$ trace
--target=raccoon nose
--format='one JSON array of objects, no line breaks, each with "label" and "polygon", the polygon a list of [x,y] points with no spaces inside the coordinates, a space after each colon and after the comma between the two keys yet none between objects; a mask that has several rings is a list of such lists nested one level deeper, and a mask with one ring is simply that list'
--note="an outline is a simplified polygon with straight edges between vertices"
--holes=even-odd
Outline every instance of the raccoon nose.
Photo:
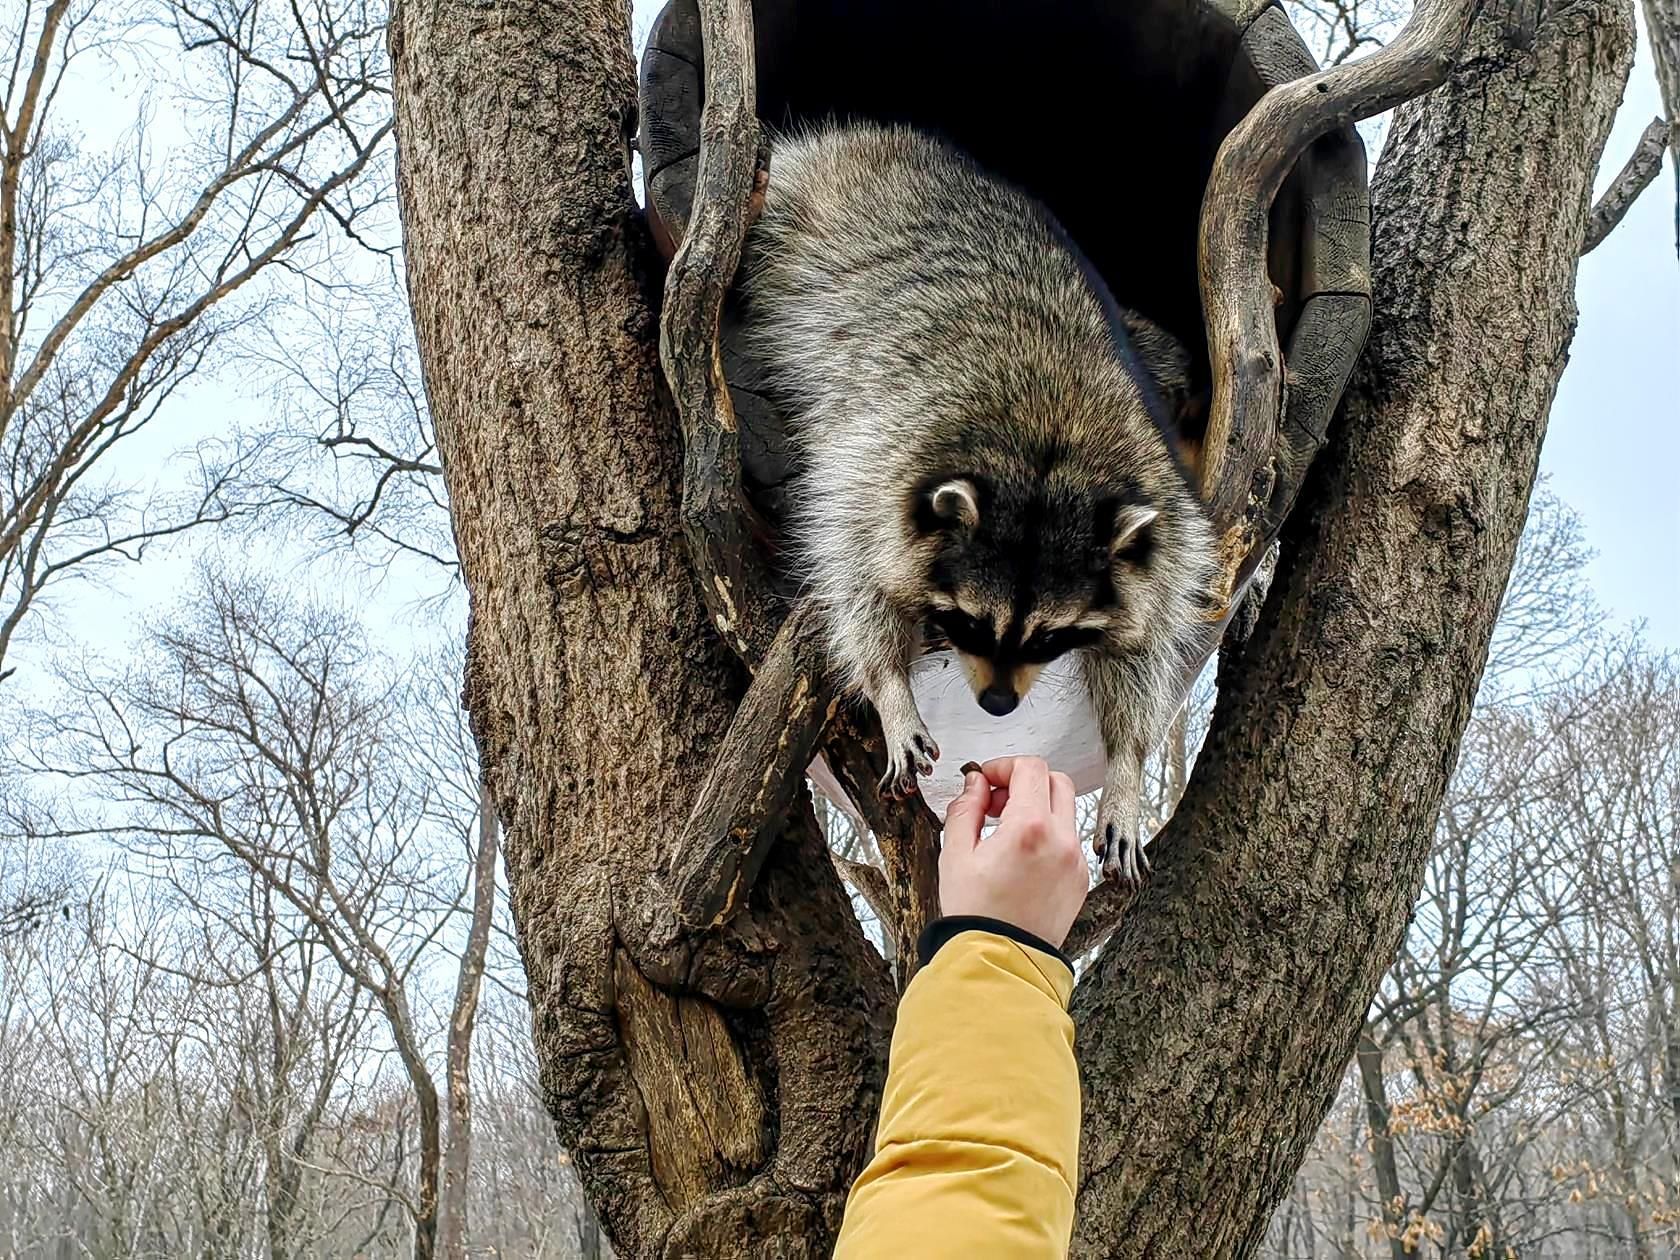
[{"label": "raccoon nose", "polygon": [[979,703],[984,710],[994,716],[1003,716],[1009,714],[1018,706],[1019,696],[1011,689],[993,686],[985,689],[979,696]]}]

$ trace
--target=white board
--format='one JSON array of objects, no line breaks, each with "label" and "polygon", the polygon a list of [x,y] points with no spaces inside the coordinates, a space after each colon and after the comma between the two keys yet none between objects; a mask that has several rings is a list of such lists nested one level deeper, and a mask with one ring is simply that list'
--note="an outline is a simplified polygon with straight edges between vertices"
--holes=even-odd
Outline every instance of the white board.
[{"label": "white board", "polygon": [[[954,654],[944,650],[921,658],[911,669],[912,686],[921,714],[942,753],[933,775],[920,778],[921,794],[939,818],[962,789],[962,765],[1008,755],[1038,755],[1072,778],[1079,794],[1101,788],[1105,767],[1100,738],[1077,658],[1070,653],[1049,664],[1017,709],[1005,717],[994,717],[981,709]],[[823,794],[863,826],[857,810],[819,756],[808,772]]]}]

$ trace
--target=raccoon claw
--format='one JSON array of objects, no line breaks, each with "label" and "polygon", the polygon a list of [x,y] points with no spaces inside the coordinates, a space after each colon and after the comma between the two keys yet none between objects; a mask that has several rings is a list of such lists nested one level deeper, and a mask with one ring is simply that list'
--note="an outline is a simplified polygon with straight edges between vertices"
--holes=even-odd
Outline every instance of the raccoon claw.
[{"label": "raccoon claw", "polygon": [[900,772],[890,767],[879,782],[879,790],[882,796],[891,800],[905,800],[914,795],[918,787],[917,779],[914,773],[910,771]]},{"label": "raccoon claw", "polygon": [[931,775],[939,755],[939,747],[925,731],[918,731],[910,736],[889,754],[888,769],[879,782],[879,789],[884,796],[899,800],[908,799],[919,790],[917,775]]},{"label": "raccoon claw", "polygon": [[1135,835],[1125,836],[1117,823],[1107,822],[1095,845],[1102,860],[1102,872],[1104,879],[1114,881],[1130,891],[1138,891],[1151,868],[1143,847]]}]

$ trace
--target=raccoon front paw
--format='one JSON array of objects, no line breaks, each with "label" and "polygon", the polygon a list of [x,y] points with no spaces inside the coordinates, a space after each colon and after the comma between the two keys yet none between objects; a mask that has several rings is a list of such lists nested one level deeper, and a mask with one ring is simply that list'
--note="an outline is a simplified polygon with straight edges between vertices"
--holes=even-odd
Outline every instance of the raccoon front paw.
[{"label": "raccoon front paw", "polygon": [[895,738],[894,732],[888,731],[888,769],[879,782],[879,791],[891,799],[907,799],[918,791],[917,775],[931,775],[940,753],[938,746],[925,728],[919,726]]},{"label": "raccoon front paw", "polygon": [[1140,888],[1151,867],[1138,835],[1135,820],[1099,818],[1098,831],[1092,845],[1101,859],[1103,879],[1119,882],[1125,888],[1134,891]]}]

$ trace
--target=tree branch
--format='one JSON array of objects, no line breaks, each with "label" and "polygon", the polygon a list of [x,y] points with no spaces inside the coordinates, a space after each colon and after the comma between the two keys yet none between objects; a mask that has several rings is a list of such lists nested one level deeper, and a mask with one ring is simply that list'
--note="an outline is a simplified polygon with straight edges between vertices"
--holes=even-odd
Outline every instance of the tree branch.
[{"label": "tree branch", "polygon": [[1646,126],[1626,163],[1592,209],[1580,253],[1584,256],[1598,247],[1619,224],[1635,201],[1654,180],[1661,168],[1664,153],[1676,128],[1659,116]]},{"label": "tree branch", "polygon": [[736,270],[753,209],[759,146],[751,9],[745,0],[699,0],[705,63],[705,101],[701,115],[699,176],[686,231],[668,270],[660,328],[660,360],[680,416],[684,439],[683,526],[704,599],[718,633],[744,661],[762,658],[777,624],[771,583],[763,563],[762,533],[742,492],[737,422],[722,367],[718,331],[723,302]]},{"label": "tree branch", "polygon": [[883,929],[901,945],[897,975],[901,992],[920,965],[913,949],[923,927],[938,914],[937,867],[940,823],[919,793],[903,801],[880,794],[877,785],[886,765],[886,749],[874,718],[853,706],[836,715],[823,746],[824,760],[872,832],[881,855],[888,912],[883,918]]},{"label": "tree branch", "polygon": [[1063,952],[1070,958],[1078,958],[1106,943],[1136,899],[1136,892],[1118,882],[1105,880],[1089,893],[1063,944]]},{"label": "tree branch", "polygon": [[[1201,216],[1200,275],[1213,379],[1213,394],[1202,458],[1204,495],[1223,538],[1223,607],[1236,595],[1239,574],[1264,539],[1260,517],[1278,495],[1279,422],[1285,411],[1285,378],[1274,317],[1275,290],[1267,269],[1268,216],[1280,187],[1306,148],[1320,137],[1431,90],[1445,79],[1466,36],[1473,9],[1472,0],[1421,0],[1404,30],[1391,44],[1365,58],[1274,86],[1223,140],[1210,176]],[[1290,501],[1297,486],[1281,487]]]},{"label": "tree branch", "polygon": [[666,870],[679,918],[689,926],[712,926],[724,920],[742,904],[776,838],[828,719],[833,716],[835,690],[828,677],[826,651],[815,610],[803,602],[785,621],[718,747]]},{"label": "tree branch", "polygon": [[893,904],[885,875],[879,868],[867,862],[857,861],[833,853],[832,858],[834,866],[843,879],[854,888],[867,904],[891,942],[899,947],[894,952],[901,956],[903,952],[902,944],[892,934]]},{"label": "tree branch", "polygon": [[1670,121],[1672,129],[1668,140],[1676,193],[1675,218],[1675,247],[1680,253],[1680,0],[1642,0],[1649,45],[1664,112]]}]

